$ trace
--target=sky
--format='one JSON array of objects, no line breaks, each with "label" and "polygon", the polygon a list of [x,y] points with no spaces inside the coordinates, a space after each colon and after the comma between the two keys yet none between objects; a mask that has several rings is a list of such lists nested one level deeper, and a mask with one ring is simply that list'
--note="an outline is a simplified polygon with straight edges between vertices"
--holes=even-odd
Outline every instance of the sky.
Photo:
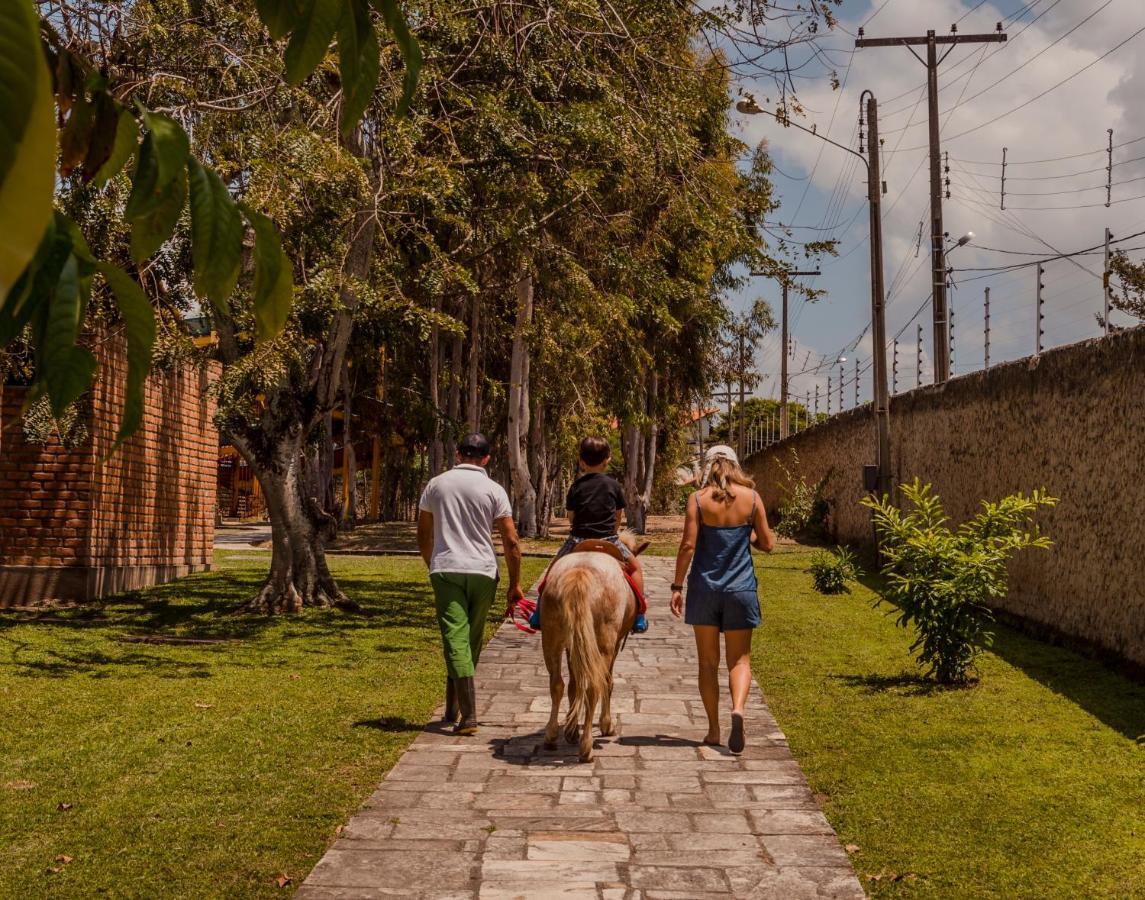
[{"label": "sky", "polygon": [[[888,340],[900,331],[898,391],[915,387],[917,325],[923,324],[923,384],[932,382],[926,69],[905,47],[854,49],[853,35],[862,25],[868,38],[948,33],[956,21],[961,34],[992,32],[1003,21],[1008,42],[956,46],[939,68],[941,147],[950,156],[950,199],[943,202],[944,228],[954,239],[972,230],[974,239],[948,255],[956,287],[952,293],[955,377],[984,367],[984,288],[990,288],[990,364],[1029,356],[1035,351],[1036,267],[1003,272],[972,271],[1021,263],[1100,245],[1108,227],[1116,240],[1145,230],[1145,3],[1140,0],[963,0],[842,0],[837,27],[819,41],[844,85],[832,91],[828,65],[817,62],[802,71],[813,77],[799,82],[800,123],[846,146],[858,147],[859,94],[869,88],[878,100],[882,145],[884,273],[888,292],[886,319]],[[820,411],[825,411],[828,377],[833,388],[832,411],[839,410],[839,355],[844,355],[844,409],[855,404],[855,359],[860,363],[859,401],[871,399],[870,270],[865,168],[857,158],[795,128],[784,128],[768,116],[733,113],[733,129],[751,147],[766,139],[776,170],[773,181],[781,206],[772,217],[798,240],[836,238],[839,256],[820,260],[821,275],[803,280],[826,293],[813,303],[791,300],[793,352],[789,365],[793,398],[820,390]],[[1101,335],[1103,256],[1100,252],[1044,264],[1044,349]],[[781,341],[777,330],[761,342],[756,363],[765,377],[757,394],[778,396]],[[739,310],[761,296],[779,313],[779,286],[757,277],[729,300]],[[765,109],[774,109],[775,85],[733,76],[732,93],[751,92]],[[1107,145],[1113,128],[1112,204],[1105,207]],[[1144,235],[1121,244],[1135,260],[1145,257]],[[1000,209],[1002,147],[1006,147],[1006,210]],[[789,257],[793,268],[816,269],[800,252]],[[1115,312],[1115,326],[1134,321]]]}]

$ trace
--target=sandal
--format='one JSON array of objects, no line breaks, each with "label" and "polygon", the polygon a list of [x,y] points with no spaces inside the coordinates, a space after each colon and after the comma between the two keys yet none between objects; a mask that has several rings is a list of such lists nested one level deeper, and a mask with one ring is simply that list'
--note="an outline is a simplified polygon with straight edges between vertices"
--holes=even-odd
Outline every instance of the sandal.
[{"label": "sandal", "polygon": [[734,755],[738,755],[742,753],[745,746],[744,723],[744,719],[742,714],[732,713],[732,726],[728,744],[729,751]]}]

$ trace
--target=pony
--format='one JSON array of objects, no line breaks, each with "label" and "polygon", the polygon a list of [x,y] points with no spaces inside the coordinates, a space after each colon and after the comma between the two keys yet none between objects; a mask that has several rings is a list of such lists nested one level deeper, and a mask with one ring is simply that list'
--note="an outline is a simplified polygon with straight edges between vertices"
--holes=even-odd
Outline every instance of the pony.
[{"label": "pony", "polygon": [[[541,607],[542,647],[550,684],[551,710],[544,736],[544,748],[556,750],[559,727],[559,711],[565,688],[561,658],[567,653],[569,673],[568,708],[564,726],[565,739],[572,744],[579,740],[579,761],[587,762],[593,759],[592,722],[598,702],[601,709],[599,726],[602,737],[614,735],[611,707],[614,663],[633,626],[637,611],[636,597],[623,572],[619,549],[605,542],[593,542],[554,561],[547,575]],[[622,531],[621,539],[632,551],[638,553],[633,535]]]}]

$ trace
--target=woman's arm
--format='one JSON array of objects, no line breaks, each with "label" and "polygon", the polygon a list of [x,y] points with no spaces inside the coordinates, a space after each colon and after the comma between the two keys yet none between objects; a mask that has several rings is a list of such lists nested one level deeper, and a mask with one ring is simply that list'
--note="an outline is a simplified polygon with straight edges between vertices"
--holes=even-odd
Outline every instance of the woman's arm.
[{"label": "woman's arm", "polygon": [[[674,583],[682,585],[686,576],[694,554],[699,520],[699,502],[698,493],[688,500],[686,507],[684,528],[677,554]],[[672,614],[678,618],[682,615],[683,605],[683,598],[682,591],[676,590],[672,592],[671,605]]]},{"label": "woman's arm", "polygon": [[766,552],[771,552],[776,544],[776,538],[767,521],[766,511],[762,499],[756,493],[755,515],[753,522],[752,544],[756,549]]}]

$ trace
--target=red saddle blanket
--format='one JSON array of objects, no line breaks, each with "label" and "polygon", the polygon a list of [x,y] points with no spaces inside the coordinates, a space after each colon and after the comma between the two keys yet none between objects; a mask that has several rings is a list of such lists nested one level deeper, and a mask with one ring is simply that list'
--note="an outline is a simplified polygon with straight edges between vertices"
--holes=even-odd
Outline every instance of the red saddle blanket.
[{"label": "red saddle blanket", "polygon": [[[506,615],[518,629],[533,635],[537,631],[517,620],[519,615],[526,623],[537,606],[537,602],[526,598],[508,609]],[[642,615],[647,613],[647,602],[643,593],[639,590],[630,574],[626,571],[621,571],[631,588],[637,604],[638,613]],[[538,587],[538,601],[543,594],[547,579],[547,573]]]}]

